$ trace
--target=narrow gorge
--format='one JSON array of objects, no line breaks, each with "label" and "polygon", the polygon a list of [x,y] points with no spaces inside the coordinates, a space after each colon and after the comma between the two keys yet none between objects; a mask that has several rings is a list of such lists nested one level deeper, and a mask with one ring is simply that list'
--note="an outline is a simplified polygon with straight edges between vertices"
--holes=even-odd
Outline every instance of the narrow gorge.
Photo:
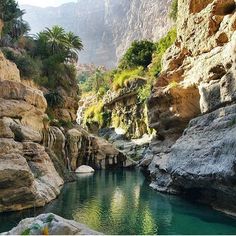
[{"label": "narrow gorge", "polygon": [[[7,235],[54,234],[76,235],[83,234],[154,235],[193,234],[234,234],[236,229],[236,52],[236,0],[204,0],[142,1],[103,1],[97,2],[79,0],[75,3],[67,3],[59,7],[42,8],[24,5],[26,16],[15,1],[4,0],[0,9],[0,135],[0,232]],[[32,37],[23,16],[39,34]],[[37,14],[46,18],[41,23]],[[8,9],[14,9],[15,15]]]}]

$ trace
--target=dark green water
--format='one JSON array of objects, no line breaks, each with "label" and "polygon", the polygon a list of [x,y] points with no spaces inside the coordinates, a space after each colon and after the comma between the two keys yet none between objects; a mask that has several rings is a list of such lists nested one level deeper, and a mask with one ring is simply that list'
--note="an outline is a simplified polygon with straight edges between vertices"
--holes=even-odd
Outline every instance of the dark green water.
[{"label": "dark green water", "polygon": [[52,212],[69,219],[73,219],[82,223],[86,224],[91,228],[106,234],[236,234],[236,219],[227,216],[221,213],[204,206],[190,203],[180,198],[173,196],[163,195],[149,188],[147,183],[141,173],[137,171],[122,171],[110,172],[101,171],[89,176],[83,175],[79,176],[77,182],[67,184],[64,188],[59,198],[44,208],[35,210],[30,210],[14,213],[0,214],[0,232],[8,230],[17,224],[23,218],[36,215],[45,212]]}]

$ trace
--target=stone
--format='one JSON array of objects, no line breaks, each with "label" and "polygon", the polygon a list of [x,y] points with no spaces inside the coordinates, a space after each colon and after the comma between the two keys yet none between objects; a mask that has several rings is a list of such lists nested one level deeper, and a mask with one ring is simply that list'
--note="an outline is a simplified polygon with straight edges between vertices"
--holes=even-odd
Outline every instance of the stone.
[{"label": "stone", "polygon": [[51,160],[45,151],[43,146],[32,142],[17,142],[12,139],[6,138],[0,138],[0,184],[1,188],[0,195],[0,212],[5,211],[21,210],[32,207],[44,206],[47,203],[56,198],[60,191],[63,181],[59,176],[54,167]]},{"label": "stone", "polygon": [[84,165],[80,166],[76,169],[76,171],[74,172],[79,173],[91,173],[95,171],[92,167]]},{"label": "stone", "polygon": [[151,95],[148,101],[148,113],[150,126],[156,130],[157,135],[150,145],[151,155],[146,154],[140,164],[152,180],[151,186],[158,191],[185,195],[196,200],[209,204],[215,208],[236,213],[235,202],[236,190],[234,184],[236,179],[235,170],[235,114],[236,92],[236,29],[235,25],[236,13],[236,5],[234,0],[223,1],[219,0],[178,0],[177,40],[167,51],[162,61],[163,69],[159,77],[153,87]]},{"label": "stone", "polygon": [[236,160],[235,152],[236,148],[236,104],[215,110],[217,111],[195,118],[191,121],[184,133],[171,148],[168,153],[160,153],[155,156],[149,168],[152,178],[152,187],[160,191],[190,195],[195,192],[199,193],[194,197],[209,203],[214,207],[224,209],[230,212],[236,212],[236,190],[235,186],[236,176],[235,166]]},{"label": "stone", "polygon": [[[43,214],[38,216],[34,218],[28,218],[21,221],[16,227],[11,230],[7,232],[3,233],[3,235],[21,235],[25,232],[28,232],[29,235],[67,235],[101,235],[101,233],[94,231],[90,229],[86,226],[77,222],[71,220],[67,220],[57,215],[50,213],[46,213],[48,214]],[[39,226],[36,230],[34,226],[35,224],[39,225]]]},{"label": "stone", "polygon": [[[0,80],[9,80],[16,81],[20,82],[20,73],[16,65],[5,58],[2,52],[0,50]],[[2,20],[0,23],[0,32],[2,28]]]}]

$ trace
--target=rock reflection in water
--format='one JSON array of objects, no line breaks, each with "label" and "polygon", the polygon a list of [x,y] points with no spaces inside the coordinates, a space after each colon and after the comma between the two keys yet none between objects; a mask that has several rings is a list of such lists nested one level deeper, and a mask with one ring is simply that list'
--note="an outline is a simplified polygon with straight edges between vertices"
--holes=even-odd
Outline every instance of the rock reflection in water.
[{"label": "rock reflection in water", "polygon": [[201,205],[189,203],[175,196],[164,195],[152,190],[147,182],[139,171],[97,171],[91,175],[78,175],[76,182],[70,183],[65,186],[59,198],[44,208],[38,209],[35,211],[26,211],[15,213],[0,214],[0,232],[6,231],[14,226],[23,218],[32,216],[46,212],[52,212],[68,219],[73,219],[82,223],[86,224],[93,229],[106,234],[235,234],[236,230],[236,219],[228,217],[221,213]]}]

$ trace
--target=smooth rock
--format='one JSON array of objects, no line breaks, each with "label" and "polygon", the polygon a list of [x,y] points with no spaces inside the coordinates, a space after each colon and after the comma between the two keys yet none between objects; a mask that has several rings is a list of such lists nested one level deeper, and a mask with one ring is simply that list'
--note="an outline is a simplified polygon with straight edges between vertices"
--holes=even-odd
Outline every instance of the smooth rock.
[{"label": "smooth rock", "polygon": [[90,173],[95,171],[92,167],[85,165],[81,165],[83,166],[78,167],[75,172],[78,173]]},{"label": "smooth rock", "polygon": [[[21,221],[16,227],[11,230],[7,232],[3,233],[3,235],[22,235],[22,234],[27,232],[27,235],[47,235],[45,234],[52,235],[101,235],[101,233],[94,231],[90,229],[86,226],[84,225],[71,220],[67,220],[57,215],[50,213],[46,214],[43,214],[38,216],[34,218],[28,218]],[[37,224],[40,227],[33,227]]]}]

